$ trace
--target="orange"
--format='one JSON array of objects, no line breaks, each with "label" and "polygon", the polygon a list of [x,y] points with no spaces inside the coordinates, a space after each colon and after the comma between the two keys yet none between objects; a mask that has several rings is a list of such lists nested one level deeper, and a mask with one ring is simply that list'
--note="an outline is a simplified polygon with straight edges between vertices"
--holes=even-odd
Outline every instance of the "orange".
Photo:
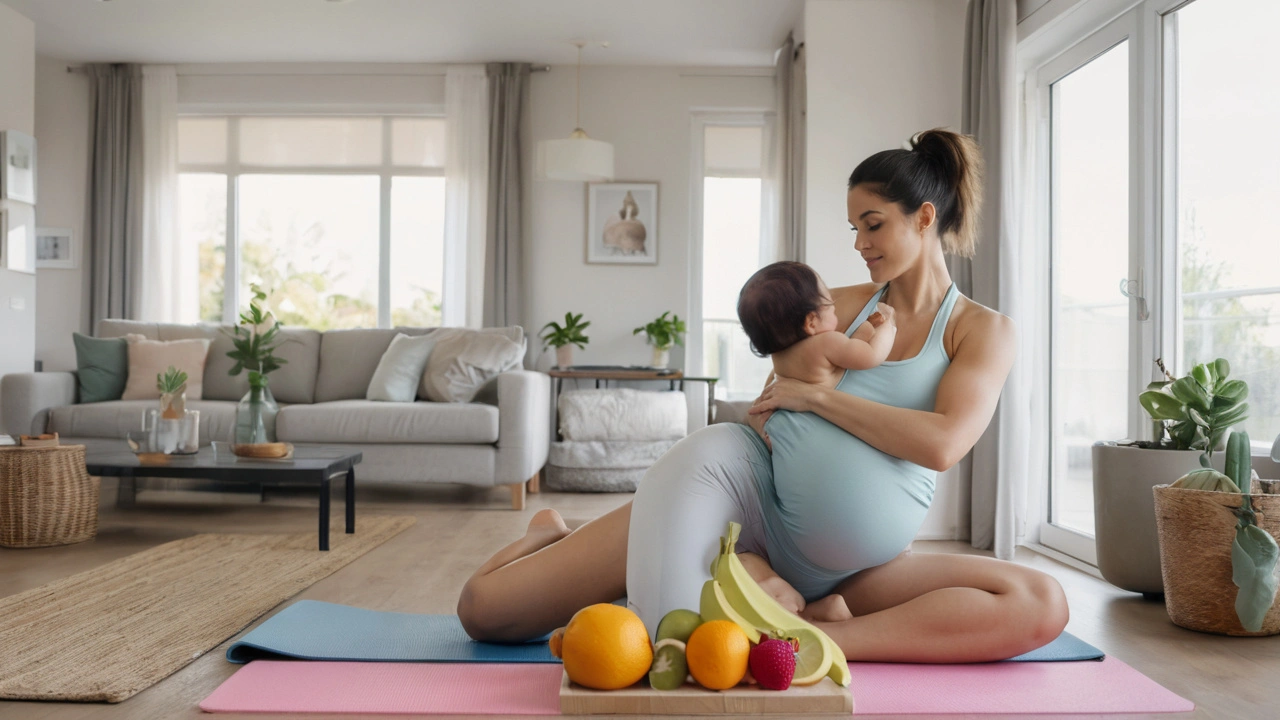
[{"label": "orange", "polygon": [[643,623],[635,613],[626,608],[610,604],[596,604],[584,608],[575,614],[563,631],[556,631],[550,641],[553,654],[562,659],[565,671],[570,680],[585,687],[603,690],[619,689],[633,685],[648,673],[654,657],[648,633]]},{"label": "orange", "polygon": [[689,638],[686,648],[686,659],[690,673],[699,684],[711,690],[726,690],[739,684],[746,675],[751,644],[746,634],[736,623],[725,620],[713,620],[698,626]]}]

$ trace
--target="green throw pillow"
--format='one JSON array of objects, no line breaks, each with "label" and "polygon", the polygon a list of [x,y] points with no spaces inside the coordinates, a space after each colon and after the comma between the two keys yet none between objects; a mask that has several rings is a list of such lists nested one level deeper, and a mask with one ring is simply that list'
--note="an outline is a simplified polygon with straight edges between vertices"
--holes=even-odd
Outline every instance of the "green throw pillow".
[{"label": "green throw pillow", "polygon": [[99,339],[73,332],[77,361],[77,380],[80,403],[89,403],[121,399],[128,376],[128,346],[125,338]]}]

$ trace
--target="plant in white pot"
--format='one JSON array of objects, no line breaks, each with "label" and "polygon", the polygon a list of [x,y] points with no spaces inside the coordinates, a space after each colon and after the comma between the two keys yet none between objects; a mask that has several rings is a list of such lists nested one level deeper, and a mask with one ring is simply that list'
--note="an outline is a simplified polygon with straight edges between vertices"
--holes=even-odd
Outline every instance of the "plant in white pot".
[{"label": "plant in white pot", "polygon": [[540,338],[544,341],[543,349],[554,347],[556,351],[556,366],[562,369],[572,366],[572,344],[584,350],[589,338],[582,331],[589,326],[590,322],[581,322],[583,315],[580,313],[576,315],[567,312],[564,317],[565,322],[563,326],[553,321],[543,326]]},{"label": "plant in white pot", "polygon": [[1280,606],[1275,603],[1278,581],[1276,570],[1280,549],[1275,539],[1280,532],[1280,495],[1255,493],[1248,433],[1233,432],[1228,442],[1224,474],[1209,468],[1194,470],[1171,484],[1153,487],[1167,610],[1176,625],[1199,631],[1231,635],[1272,635],[1280,633]]},{"label": "plant in white pot", "polygon": [[647,342],[653,346],[653,357],[651,365],[656,368],[666,368],[669,362],[669,353],[672,346],[677,344],[683,346],[683,337],[686,332],[686,323],[668,310],[662,315],[645,325],[634,329],[633,336],[645,332]]},{"label": "plant in white pot", "polygon": [[[1157,363],[1167,380],[1151,383],[1138,400],[1155,422],[1155,441],[1098,442],[1092,448],[1096,551],[1099,571],[1113,585],[1154,599],[1164,593],[1152,487],[1169,482],[1196,469],[1214,464],[1213,450],[1221,447],[1231,427],[1248,418],[1248,387],[1243,381],[1229,379],[1230,367],[1225,358],[1195,366],[1186,377],[1173,379],[1159,359]],[[1220,457],[1215,466],[1224,466]]]}]

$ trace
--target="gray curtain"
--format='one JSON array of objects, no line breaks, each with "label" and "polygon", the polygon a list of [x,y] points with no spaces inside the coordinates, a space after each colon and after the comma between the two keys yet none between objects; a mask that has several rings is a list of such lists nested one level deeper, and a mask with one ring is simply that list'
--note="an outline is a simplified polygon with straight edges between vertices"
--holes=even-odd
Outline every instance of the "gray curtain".
[{"label": "gray curtain", "polygon": [[[1020,291],[1016,237],[1015,169],[1017,132],[1015,59],[1016,41],[1016,3],[1012,0],[970,0],[967,12],[961,132],[974,136],[982,148],[985,167],[985,204],[977,253],[973,259],[948,257],[949,269],[959,289],[973,300],[1015,318],[1022,308],[1016,299]],[[998,557],[1011,558],[1025,521],[1026,442],[1016,443],[1016,436],[1027,432],[1029,406],[1020,384],[1022,369],[1030,359],[1021,353],[990,426],[958,470],[961,482],[970,485],[970,542],[975,548],[994,549]]]},{"label": "gray curtain", "polygon": [[143,181],[142,106],[141,66],[120,64],[90,64],[85,67],[90,80],[91,130],[89,200],[89,212],[90,322],[93,330],[103,318],[137,319],[141,309],[141,264]]},{"label": "gray curtain", "polygon": [[486,69],[489,85],[489,167],[484,285],[483,323],[486,327],[520,325],[522,254],[521,249],[522,127],[527,121],[526,110],[530,70],[529,63],[488,63]]}]

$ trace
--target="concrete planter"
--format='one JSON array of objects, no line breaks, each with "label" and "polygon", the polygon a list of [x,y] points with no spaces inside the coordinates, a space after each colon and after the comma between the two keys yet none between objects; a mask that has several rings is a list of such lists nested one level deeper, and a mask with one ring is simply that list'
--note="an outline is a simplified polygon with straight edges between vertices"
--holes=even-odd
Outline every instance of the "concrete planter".
[{"label": "concrete planter", "polygon": [[[1156,597],[1164,592],[1153,492],[1153,486],[1170,484],[1191,470],[1199,468],[1199,450],[1159,450],[1117,445],[1113,442],[1097,442],[1092,449],[1096,547],[1099,571],[1107,581],[1122,589]],[[1223,462],[1222,453],[1215,453],[1214,463],[1220,470]]]}]

